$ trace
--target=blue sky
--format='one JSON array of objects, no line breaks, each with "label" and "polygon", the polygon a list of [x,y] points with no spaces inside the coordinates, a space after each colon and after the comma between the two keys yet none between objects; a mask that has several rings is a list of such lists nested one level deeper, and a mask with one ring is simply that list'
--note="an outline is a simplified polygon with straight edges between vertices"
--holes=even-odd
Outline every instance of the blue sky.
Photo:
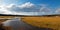
[{"label": "blue sky", "polygon": [[[0,11],[2,11],[2,12],[0,12],[2,14],[3,13],[3,14],[12,14],[13,13],[13,14],[22,14],[21,12],[25,12],[25,13],[22,13],[25,14],[25,13],[30,15],[32,13],[33,14],[35,15],[36,14],[36,15],[41,15],[41,14],[56,14],[56,13],[58,14],[58,13],[60,13],[60,0],[0,0],[0,4],[1,6],[0,7],[1,7]],[[26,13],[26,12],[29,12],[29,13]],[[8,11],[9,13],[6,12]],[[3,10],[4,8],[5,10]],[[38,13],[36,13],[37,11]],[[30,13],[31,12],[31,13]],[[33,12],[33,13],[32,12]],[[35,13],[34,12],[35,12]],[[30,13],[30,14],[29,13]]]},{"label": "blue sky", "polygon": [[4,3],[2,4],[12,4],[10,3],[17,4],[22,4],[28,2],[30,2],[36,4],[47,4],[51,6],[55,7],[60,5],[60,0],[1,0],[2,3],[0,4]]}]

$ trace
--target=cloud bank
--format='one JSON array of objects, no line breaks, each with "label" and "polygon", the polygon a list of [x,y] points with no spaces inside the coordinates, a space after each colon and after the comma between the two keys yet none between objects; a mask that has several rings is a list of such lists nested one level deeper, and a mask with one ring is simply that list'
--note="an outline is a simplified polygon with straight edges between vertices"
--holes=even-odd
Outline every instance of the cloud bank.
[{"label": "cloud bank", "polygon": [[[47,14],[51,14],[53,12],[52,9],[51,9],[45,4],[43,4],[37,5],[30,2],[26,2],[26,3],[19,5],[12,4],[8,5],[0,5],[0,14],[9,14],[22,15],[36,15]],[[60,12],[60,9],[57,9],[55,12],[58,13],[56,12]]]}]

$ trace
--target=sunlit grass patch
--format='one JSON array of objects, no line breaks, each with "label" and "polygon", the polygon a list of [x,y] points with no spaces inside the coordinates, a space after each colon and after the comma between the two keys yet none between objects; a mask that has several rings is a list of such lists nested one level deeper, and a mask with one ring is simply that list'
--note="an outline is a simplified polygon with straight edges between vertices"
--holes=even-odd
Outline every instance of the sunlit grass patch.
[{"label": "sunlit grass patch", "polygon": [[58,30],[60,29],[60,17],[22,17],[22,21],[23,21],[31,25],[38,27],[49,28],[50,28]]}]

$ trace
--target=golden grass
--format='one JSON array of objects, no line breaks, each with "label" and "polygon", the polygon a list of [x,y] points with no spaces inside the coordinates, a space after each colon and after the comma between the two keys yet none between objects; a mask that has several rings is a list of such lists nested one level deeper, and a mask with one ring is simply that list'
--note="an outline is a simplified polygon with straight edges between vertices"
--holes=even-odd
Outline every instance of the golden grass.
[{"label": "golden grass", "polygon": [[4,18],[5,19],[0,19],[0,22],[4,22],[5,21],[9,19],[7,18],[12,18],[16,16],[0,16],[0,18]]},{"label": "golden grass", "polygon": [[14,16],[0,16],[0,18],[12,18],[16,16]]},{"label": "golden grass", "polygon": [[22,21],[23,21],[34,26],[39,27],[48,28],[57,29],[55,30],[60,30],[60,17],[22,17]]},{"label": "golden grass", "polygon": [[[51,28],[56,30],[60,30],[60,17],[22,17],[22,21],[27,22],[25,23],[29,24],[33,26],[45,28]],[[15,16],[0,16],[0,18],[13,18]],[[0,20],[0,21],[4,22],[2,21],[7,21],[5,20]]]}]

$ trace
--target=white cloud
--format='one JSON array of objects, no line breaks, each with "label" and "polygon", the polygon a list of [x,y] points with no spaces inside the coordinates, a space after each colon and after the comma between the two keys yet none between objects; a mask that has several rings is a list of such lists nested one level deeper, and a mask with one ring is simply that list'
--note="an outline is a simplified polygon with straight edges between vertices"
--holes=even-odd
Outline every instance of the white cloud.
[{"label": "white cloud", "polygon": [[40,12],[51,12],[51,9],[47,7],[41,7],[40,10]]},{"label": "white cloud", "polygon": [[[11,8],[11,5],[10,8],[7,9],[10,10],[14,12],[34,12],[39,10],[39,8],[35,7],[35,5],[29,2],[26,3],[18,6],[14,5],[13,4]],[[9,6],[8,5],[8,7],[9,7]]]},{"label": "white cloud", "polygon": [[[50,9],[45,5],[44,4],[38,5],[28,2],[23,4],[22,4],[18,6],[14,5],[16,4],[11,4],[6,6],[5,4],[5,6],[3,5],[0,6],[0,13],[5,14],[13,14],[26,15],[39,15],[43,13],[44,14],[45,14],[46,11],[47,13],[52,11],[50,10],[52,9]],[[41,11],[42,13],[40,13]],[[37,13],[36,14],[36,12],[37,12]]]},{"label": "white cloud", "polygon": [[7,6],[6,7],[6,8],[10,8],[16,4],[11,4]]},{"label": "white cloud", "polygon": [[19,6],[21,8],[30,8],[34,6],[35,5],[29,2],[26,3]]},{"label": "white cloud", "polygon": [[55,12],[56,13],[60,13],[60,8],[57,8]]},{"label": "white cloud", "polygon": [[1,5],[0,8],[0,14],[12,14],[10,11],[5,8],[5,6]]}]

